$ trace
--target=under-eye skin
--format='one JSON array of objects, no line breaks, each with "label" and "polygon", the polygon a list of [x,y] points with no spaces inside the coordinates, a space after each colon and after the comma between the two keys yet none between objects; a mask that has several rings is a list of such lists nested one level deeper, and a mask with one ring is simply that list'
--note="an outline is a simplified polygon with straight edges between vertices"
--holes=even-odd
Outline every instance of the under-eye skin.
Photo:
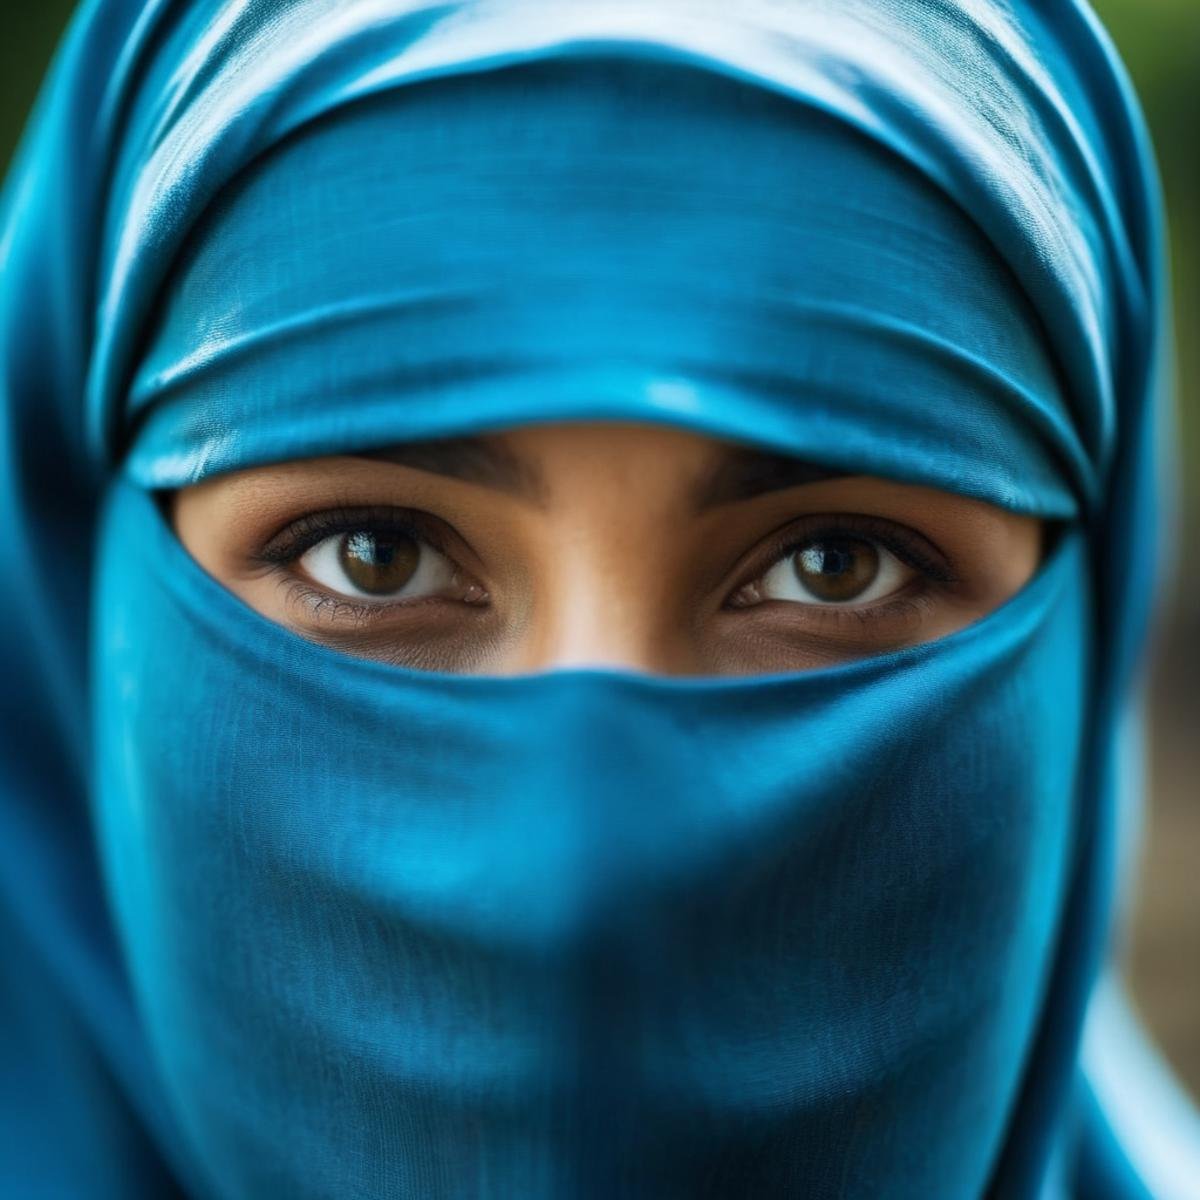
[{"label": "under-eye skin", "polygon": [[722,661],[735,661],[737,670],[800,669],[883,653],[938,636],[937,626],[960,604],[961,581],[946,555],[919,532],[893,521],[858,514],[807,515],[792,522],[749,555],[749,567],[723,607],[723,614],[739,616],[741,622],[721,649]]}]

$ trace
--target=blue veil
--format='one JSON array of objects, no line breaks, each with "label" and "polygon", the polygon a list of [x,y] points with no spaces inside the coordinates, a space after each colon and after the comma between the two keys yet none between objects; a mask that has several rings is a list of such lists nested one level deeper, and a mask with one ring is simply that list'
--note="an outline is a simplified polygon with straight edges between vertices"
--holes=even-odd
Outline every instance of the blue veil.
[{"label": "blue veil", "polygon": [[[1132,691],[1155,580],[1167,333],[1160,204],[1144,126],[1112,47],[1083,3],[475,0],[249,0],[239,3],[87,2],[65,39],[6,187],[0,236],[0,549],[6,568],[0,827],[0,1173],[13,1195],[258,1197],[1141,1196],[1160,1193],[1186,1147],[1150,1156],[1110,1102],[1113,1056],[1139,1044],[1099,980],[1110,949],[1119,808],[1132,798]],[[953,490],[1046,519],[1056,533],[1036,579],[993,615],[941,641],[842,667],[738,680],[665,679],[586,669],[504,679],[442,676],[348,658],[297,638],[239,603],[189,558],[164,522],[152,493],[252,464],[526,422],[578,419],[661,420],[867,472]]]}]

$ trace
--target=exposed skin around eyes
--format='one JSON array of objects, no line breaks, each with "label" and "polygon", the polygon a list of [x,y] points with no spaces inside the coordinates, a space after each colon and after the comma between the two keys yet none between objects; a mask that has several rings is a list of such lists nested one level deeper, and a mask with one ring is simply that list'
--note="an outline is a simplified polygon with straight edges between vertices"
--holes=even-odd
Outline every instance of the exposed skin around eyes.
[{"label": "exposed skin around eyes", "polygon": [[580,424],[533,426],[464,439],[256,467],[213,477],[172,494],[169,507],[180,540],[201,566],[253,608],[299,634],[351,653],[418,669],[508,675],[580,665],[679,675],[734,675],[812,669],[942,637],[980,618],[1012,596],[1035,573],[1044,535],[1040,520],[947,492],[865,476],[844,475],[665,425]]}]

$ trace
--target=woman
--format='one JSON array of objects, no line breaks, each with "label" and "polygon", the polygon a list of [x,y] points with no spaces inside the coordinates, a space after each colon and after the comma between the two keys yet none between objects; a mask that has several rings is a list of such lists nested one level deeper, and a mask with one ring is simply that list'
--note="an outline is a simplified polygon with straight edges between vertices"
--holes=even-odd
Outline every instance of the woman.
[{"label": "woman", "polygon": [[1099,1084],[1114,1045],[1100,1028],[1095,1072],[1081,1068],[1080,1034],[1111,926],[1115,808],[1130,761],[1122,723],[1152,591],[1156,422],[1165,330],[1157,194],[1141,121],[1107,40],[1081,5],[463,2],[88,4],[67,39],[8,187],[3,238],[4,546],[15,602],[2,634],[19,682],[5,694],[4,1035],[10,1046],[7,1176],[22,1196],[1129,1196],[1159,1193],[1181,1160],[1148,1156]]}]

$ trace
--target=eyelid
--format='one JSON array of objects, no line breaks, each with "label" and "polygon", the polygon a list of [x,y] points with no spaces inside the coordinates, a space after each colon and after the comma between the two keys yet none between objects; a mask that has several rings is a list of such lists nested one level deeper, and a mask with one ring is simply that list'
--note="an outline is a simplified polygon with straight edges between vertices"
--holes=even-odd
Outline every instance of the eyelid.
[{"label": "eyelid", "polygon": [[295,562],[310,549],[326,538],[367,528],[402,534],[425,543],[452,560],[439,519],[417,510],[385,506],[337,506],[303,514],[275,532],[253,556],[258,561],[275,565],[287,565]]},{"label": "eyelid", "polygon": [[851,535],[878,543],[904,563],[928,578],[947,586],[960,582],[949,559],[926,537],[910,527],[888,519],[860,514],[809,514],[790,520],[769,536],[766,547],[757,547],[753,557],[753,565],[738,572],[737,580],[729,592],[729,599],[749,585],[758,581],[774,566],[789,555],[818,539]]}]

